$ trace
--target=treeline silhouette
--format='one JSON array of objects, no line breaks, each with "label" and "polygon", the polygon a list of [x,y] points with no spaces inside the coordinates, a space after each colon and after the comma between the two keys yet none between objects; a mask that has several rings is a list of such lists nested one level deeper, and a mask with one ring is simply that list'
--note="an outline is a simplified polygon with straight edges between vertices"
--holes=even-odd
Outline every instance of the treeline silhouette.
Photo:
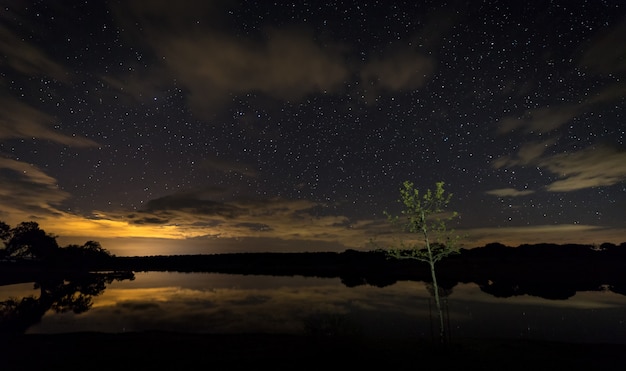
[{"label": "treeline silhouette", "polygon": [[[61,254],[44,262],[30,259],[5,260],[0,262],[0,285],[36,281],[50,272],[67,271],[115,271],[122,272],[155,271],[204,272],[255,275],[339,277],[346,286],[370,285],[382,287],[406,280],[430,282],[431,278],[427,265],[417,261],[388,259],[383,250],[367,251],[347,250],[343,252],[255,253],[122,257],[103,255],[99,258],[72,254],[72,259],[61,260],[68,255]],[[438,263],[438,270],[442,287],[450,289],[459,283],[477,283],[484,292],[500,297],[528,294],[553,299],[566,299],[581,291],[607,290],[626,295],[626,242],[619,245],[603,244],[599,246],[568,244],[564,245],[550,244],[521,245],[515,248],[492,242],[482,247],[466,249]]]},{"label": "treeline silhouette", "polygon": [[30,262],[30,264],[22,264],[23,268],[31,267],[73,270],[81,269],[86,270],[95,269],[115,257],[96,241],[88,241],[81,245],[70,244],[64,247],[59,246],[54,235],[48,233],[39,227],[38,223],[32,221],[28,222],[23,222],[12,228],[4,222],[0,221],[0,241],[4,244],[4,248],[0,250],[0,262],[4,262],[6,267],[11,268],[7,263],[19,263]]},{"label": "treeline silhouette", "polygon": [[[42,282],[51,274],[100,271],[119,272],[157,271],[203,272],[257,275],[339,277],[346,286],[371,285],[382,287],[404,280],[430,282],[431,277],[428,265],[418,261],[389,259],[384,250],[363,251],[282,253],[245,253],[125,257],[116,257],[103,248],[95,241],[88,241],[83,245],[58,246],[54,236],[46,233],[34,222],[24,222],[13,228],[0,221],[0,238],[6,246],[0,250],[0,285],[24,282]],[[609,290],[626,296],[626,242],[619,245],[608,243],[597,245],[571,244],[526,244],[513,247],[494,242],[481,247],[464,249],[438,263],[439,284],[444,289],[452,289],[456,284],[475,282],[484,292],[501,297],[527,294],[552,299],[566,299],[581,291]]]},{"label": "treeline silhouette", "polygon": [[[510,247],[495,242],[484,246],[470,249],[462,249],[458,255],[454,255],[438,263],[438,270],[442,288],[452,289],[458,283],[477,283],[483,291],[498,297],[506,297],[526,294],[552,299],[567,299],[579,291],[590,291],[607,290],[626,295],[626,242],[619,245],[605,243],[599,246],[572,244],[539,244]],[[235,253],[231,254],[125,257],[114,258],[115,265],[110,267],[119,270],[153,271],[204,272],[256,275],[339,277],[346,286],[352,287],[365,284],[383,287],[404,280],[430,282],[431,278],[428,266],[418,261],[388,259],[384,251],[380,250],[366,252],[347,250],[340,253],[327,252],[311,253]]]}]

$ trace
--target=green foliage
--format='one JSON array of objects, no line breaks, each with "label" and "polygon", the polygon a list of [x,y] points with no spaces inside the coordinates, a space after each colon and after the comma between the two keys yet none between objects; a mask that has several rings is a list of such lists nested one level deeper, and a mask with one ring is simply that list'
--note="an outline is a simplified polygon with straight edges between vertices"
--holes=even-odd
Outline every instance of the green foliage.
[{"label": "green foliage", "polygon": [[405,181],[400,191],[400,201],[404,206],[400,216],[393,216],[388,213],[384,212],[392,224],[399,226],[403,232],[421,234],[424,244],[418,243],[406,244],[402,243],[397,247],[390,248],[387,252],[387,257],[399,259],[412,259],[428,263],[430,267],[432,282],[432,286],[439,318],[440,331],[439,338],[443,345],[447,341],[444,320],[444,315],[441,303],[439,289],[435,267],[435,263],[452,254],[458,253],[457,242],[460,238],[454,235],[453,230],[448,229],[448,223],[459,215],[455,212],[446,213],[445,209],[449,204],[452,194],[446,194],[444,187],[444,182],[437,182],[433,190],[429,189],[422,195],[411,181]]},{"label": "green foliage", "polygon": [[454,231],[448,228],[448,223],[458,217],[458,212],[446,213],[445,210],[451,200],[452,194],[444,192],[444,182],[436,182],[434,190],[428,189],[422,194],[415,188],[413,182],[405,181],[400,191],[400,201],[404,206],[400,216],[393,216],[385,211],[384,213],[392,224],[398,226],[404,232],[422,234],[423,243],[406,244],[402,242],[396,247],[390,248],[387,253],[391,257],[399,259],[414,259],[434,264],[436,262],[452,254],[458,253],[459,249],[457,245],[459,237],[454,235]]}]

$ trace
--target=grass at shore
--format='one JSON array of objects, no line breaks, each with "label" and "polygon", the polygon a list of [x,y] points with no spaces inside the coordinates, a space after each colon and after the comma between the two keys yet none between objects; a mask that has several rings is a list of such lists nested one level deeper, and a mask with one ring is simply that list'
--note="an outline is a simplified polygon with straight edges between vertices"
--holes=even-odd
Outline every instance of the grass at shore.
[{"label": "grass at shore", "polygon": [[146,369],[175,370],[213,369],[218,370],[270,368],[274,370],[312,370],[346,368],[382,368],[386,370],[459,370],[463,369],[482,370],[591,370],[624,370],[626,366],[626,345],[576,344],[521,340],[485,339],[455,339],[445,350],[425,339],[316,338],[308,336],[272,334],[188,334],[163,332],[138,332],[134,333],[112,334],[99,333],[37,334],[1,337],[0,349],[2,370],[41,370],[45,369],[76,370]]}]

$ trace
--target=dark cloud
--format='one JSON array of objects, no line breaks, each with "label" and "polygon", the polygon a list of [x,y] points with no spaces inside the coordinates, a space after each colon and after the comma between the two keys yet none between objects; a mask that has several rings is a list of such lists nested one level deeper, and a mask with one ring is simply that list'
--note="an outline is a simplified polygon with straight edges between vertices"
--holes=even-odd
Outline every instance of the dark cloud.
[{"label": "dark cloud", "polygon": [[189,213],[198,214],[208,216],[220,216],[228,218],[233,218],[243,214],[247,211],[239,207],[206,199],[200,194],[189,192],[166,196],[148,201],[143,211],[151,213],[158,213],[172,211],[185,211]]},{"label": "dark cloud", "polygon": [[237,227],[241,227],[249,229],[253,231],[271,231],[272,229],[269,225],[261,223],[238,223],[233,226]]},{"label": "dark cloud", "polygon": [[[120,22],[133,30],[139,23],[141,31],[135,31],[135,39],[145,40],[169,72],[154,74],[142,80],[133,75],[128,78],[108,79],[113,85],[120,86],[116,81],[129,81],[125,89],[132,92],[150,91],[155,86],[177,80],[189,91],[188,101],[194,112],[204,117],[211,117],[219,106],[228,102],[234,94],[261,93],[281,100],[298,101],[309,95],[319,93],[339,93],[347,90],[346,84],[353,75],[360,76],[366,99],[371,102],[380,94],[385,92],[409,91],[423,87],[434,74],[436,63],[426,50],[419,53],[412,44],[433,48],[459,18],[450,12],[434,12],[428,16],[429,20],[418,35],[409,36],[405,44],[391,47],[379,56],[373,55],[363,65],[351,63],[349,54],[355,51],[353,45],[326,40],[322,42],[305,23],[279,27],[273,26],[258,26],[255,34],[243,36],[224,31],[224,21],[215,15],[220,8],[224,13],[225,2],[211,2],[204,4],[193,4],[189,7],[168,6],[160,1],[153,4],[131,2],[127,7],[115,7]],[[195,22],[202,15],[211,21]]]},{"label": "dark cloud", "polygon": [[[133,70],[133,73],[126,73],[119,76],[107,75],[99,76],[105,85],[122,93],[119,97],[128,97],[122,102],[129,103],[133,103],[137,102],[144,103],[151,101],[156,97],[162,96],[162,92],[174,86],[175,76],[167,68],[160,66],[145,70],[137,63],[131,61],[129,69]],[[104,98],[109,100],[118,98],[117,94]]]},{"label": "dark cloud", "polygon": [[198,161],[199,167],[217,171],[224,173],[238,173],[250,177],[256,177],[258,174],[257,170],[254,169],[253,166],[236,161],[219,158],[215,156],[210,156]]},{"label": "dark cloud", "polygon": [[556,107],[546,107],[530,110],[524,113],[520,116],[508,116],[500,120],[498,128],[498,133],[502,134],[509,133],[517,129],[521,129],[528,133],[547,133],[557,129],[571,120],[582,112],[582,106],[567,104]]},{"label": "dark cloud", "polygon": [[609,73],[617,73],[626,71],[626,48],[623,47],[626,45],[626,18],[620,23],[607,29],[601,31],[591,40],[590,44],[585,45],[585,50],[580,61],[580,65],[590,68],[593,72],[606,74]]},{"label": "dark cloud", "polygon": [[147,217],[143,218],[139,217],[139,218],[135,215],[129,215],[129,219],[133,221],[131,223],[140,225],[147,224],[157,224],[155,225],[163,224],[167,224],[169,223],[169,219],[160,218],[156,217]]},{"label": "dark cloud", "polygon": [[137,311],[142,312],[148,310],[157,310],[161,308],[159,304],[155,302],[142,302],[134,301],[136,302],[127,301],[123,301],[125,302],[116,303],[116,307],[122,308],[127,311],[133,311],[133,312]]},{"label": "dark cloud", "polygon": [[[203,116],[211,115],[216,107],[228,101],[233,94],[260,92],[276,98],[297,100],[309,94],[335,90],[342,87],[348,73],[344,59],[338,49],[316,43],[313,35],[306,27],[294,26],[288,29],[266,28],[261,31],[262,37],[258,38],[236,36],[222,30],[220,19],[214,9],[224,7],[219,2],[195,3],[184,6],[175,6],[159,1],[154,3],[134,2],[114,7],[119,21],[134,30],[135,40],[145,40],[169,72],[165,75],[171,75],[189,91],[188,101],[195,113]],[[148,79],[143,84],[156,85],[164,79]],[[197,23],[198,15],[204,15],[206,22]],[[138,81],[131,90],[139,90],[142,83]],[[140,25],[141,32],[133,24]]]},{"label": "dark cloud", "polygon": [[20,37],[4,26],[0,25],[0,54],[4,56],[0,61],[0,65],[5,64],[19,72],[31,76],[42,76],[51,77],[59,81],[69,82],[69,74],[66,68],[54,61],[39,48]]},{"label": "dark cloud", "polygon": [[228,302],[229,304],[238,305],[248,306],[249,305],[257,305],[264,304],[269,302],[273,299],[271,296],[265,295],[252,295],[252,294],[238,299],[230,300]]},{"label": "dark cloud", "polygon": [[165,62],[189,91],[190,104],[194,112],[206,112],[207,108],[212,108],[228,100],[230,95],[252,92],[260,92],[277,98],[298,100],[310,93],[332,91],[341,87],[348,73],[340,54],[316,44],[308,33],[297,29],[292,30],[269,30],[266,40],[261,43],[257,41],[236,39],[228,35],[219,35],[211,32],[201,35],[187,35],[180,37],[172,35],[159,35],[154,38],[153,46],[158,54],[163,55]]},{"label": "dark cloud", "polygon": [[373,59],[365,65],[361,72],[361,78],[365,86],[373,88],[373,93],[378,94],[387,91],[395,91],[412,90],[422,88],[431,77],[435,69],[435,62],[433,58],[421,54],[410,50],[399,50],[394,52],[389,53],[382,57]]}]

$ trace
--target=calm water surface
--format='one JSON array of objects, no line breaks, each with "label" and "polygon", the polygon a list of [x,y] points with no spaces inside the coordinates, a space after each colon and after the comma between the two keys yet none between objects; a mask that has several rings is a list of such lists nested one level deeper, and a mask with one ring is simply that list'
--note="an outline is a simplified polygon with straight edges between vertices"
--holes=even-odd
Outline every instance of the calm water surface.
[{"label": "calm water surface", "polygon": [[[53,333],[83,331],[118,332],[150,330],[165,330],[206,333],[304,333],[322,330],[343,333],[379,336],[413,336],[430,337],[436,323],[433,300],[424,282],[403,281],[383,288],[366,285],[347,287],[337,278],[319,278],[231,275],[207,273],[183,273],[145,272],[135,274],[135,280],[114,281],[94,299],[91,308],[83,313],[58,313],[49,309],[39,322],[29,327],[26,333]],[[626,343],[626,296],[606,291],[580,292],[567,300],[550,300],[526,295],[507,298],[498,298],[482,292],[476,284],[457,284],[445,301],[452,336],[526,338],[583,342]],[[40,295],[31,283],[0,287],[0,300]]]}]

